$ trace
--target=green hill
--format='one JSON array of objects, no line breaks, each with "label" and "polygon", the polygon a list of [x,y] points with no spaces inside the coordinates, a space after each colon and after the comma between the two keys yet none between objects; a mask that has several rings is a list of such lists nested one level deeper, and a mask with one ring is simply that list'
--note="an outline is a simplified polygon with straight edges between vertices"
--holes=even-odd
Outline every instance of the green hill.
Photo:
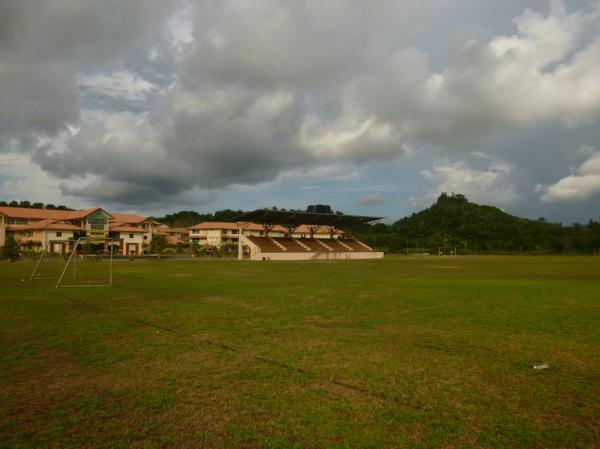
[{"label": "green hill", "polygon": [[[544,219],[532,220],[511,215],[496,207],[470,202],[464,195],[442,193],[433,205],[428,208],[404,218],[391,225],[381,223],[373,225],[364,225],[352,230],[352,234],[370,245],[387,252],[410,253],[438,253],[441,249],[445,252],[455,251],[459,254],[498,254],[505,253],[520,254],[591,254],[594,248],[600,248],[600,221],[590,220],[587,225],[576,224],[569,226],[548,222]],[[204,221],[232,221],[244,211],[226,209],[208,213],[201,213],[194,211],[181,211],[155,218],[160,222],[175,227],[188,227]],[[0,205],[19,207],[44,207],[43,203],[32,203],[28,201],[0,201]],[[73,210],[63,206],[45,205],[49,209]]]},{"label": "green hill", "polygon": [[550,223],[544,219],[532,220],[511,215],[493,206],[481,205],[468,201],[464,195],[443,193],[432,206],[402,219],[389,226],[378,224],[369,229],[361,228],[357,234],[362,238],[380,248],[396,252],[404,251],[437,253],[441,249],[446,252],[456,250],[458,254],[471,253],[536,253],[540,254],[559,253],[591,253],[593,247],[600,247],[600,223],[592,221],[587,225],[564,226],[560,224]]}]

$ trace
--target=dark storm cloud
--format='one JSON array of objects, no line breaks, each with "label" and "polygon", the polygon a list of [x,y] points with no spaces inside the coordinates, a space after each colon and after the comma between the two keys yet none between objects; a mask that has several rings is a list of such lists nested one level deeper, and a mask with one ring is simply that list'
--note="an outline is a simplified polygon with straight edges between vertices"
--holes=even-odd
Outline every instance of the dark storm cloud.
[{"label": "dark storm cloud", "polygon": [[[236,184],[259,184],[279,179],[283,174],[331,166],[345,167],[391,160],[410,154],[438,151],[430,168],[422,173],[425,182],[437,182],[430,192],[448,185],[479,192],[481,198],[506,202],[524,198],[514,182],[514,159],[491,156],[489,167],[470,167],[464,154],[494,152],[489,136],[509,135],[550,123],[560,123],[569,132],[598,119],[600,111],[600,50],[598,4],[580,2],[570,9],[558,1],[536,4],[537,10],[526,10],[526,2],[492,3],[502,21],[497,28],[485,10],[477,7],[462,16],[454,9],[444,23],[447,6],[444,0],[355,2],[239,1],[92,1],[56,0],[41,3],[25,1],[4,1],[0,15],[0,97],[0,131],[4,150],[30,151],[36,164],[61,179],[64,193],[96,200],[138,203],[145,197],[169,198],[197,189],[220,189]],[[476,25],[487,29],[476,32],[479,41],[464,33],[452,52],[439,59],[430,48],[458,26],[468,30]],[[62,146],[49,140],[69,129]],[[545,184],[550,191],[567,173]],[[580,186],[595,185],[589,179],[572,181]],[[544,149],[534,145],[530,151],[540,155]],[[545,194],[540,189],[532,201]]]},{"label": "dark storm cloud", "polygon": [[145,47],[144,40],[150,33],[153,25],[165,10],[160,1],[130,0],[126,2],[112,0],[100,2],[76,0],[60,0],[45,2],[20,0],[0,2],[0,112],[0,151],[8,149],[9,141],[24,151],[32,150],[36,138],[53,136],[70,124],[77,124],[80,114],[79,94],[77,86],[77,77],[80,71],[90,68],[97,70],[107,64],[118,64],[130,57],[137,46]]}]

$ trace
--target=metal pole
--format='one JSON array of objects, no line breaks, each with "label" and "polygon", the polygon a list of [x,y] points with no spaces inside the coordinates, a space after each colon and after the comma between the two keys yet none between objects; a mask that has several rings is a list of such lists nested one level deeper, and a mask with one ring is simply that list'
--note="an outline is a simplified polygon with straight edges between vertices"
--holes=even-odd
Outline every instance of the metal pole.
[{"label": "metal pole", "polygon": [[[69,264],[71,261],[74,255],[75,251],[72,251],[67,263],[64,268],[56,285],[56,288],[60,288],[59,287],[68,268]],[[77,243],[79,243],[79,239],[78,238]]]},{"label": "metal pole", "polygon": [[36,264],[32,273],[30,277],[30,281],[33,280],[34,277],[37,272],[39,266],[42,260],[46,254],[47,252],[48,244],[46,241],[46,243],[43,250],[41,255]]},{"label": "metal pole", "polygon": [[243,258],[243,253],[242,234],[242,227],[239,223],[238,225],[238,260],[242,260]]},{"label": "metal pole", "polygon": [[111,239],[109,239],[110,245],[110,258],[109,277],[109,285],[112,286],[113,284],[113,251],[114,241],[111,237]]},{"label": "metal pole", "polygon": [[[73,262],[73,279],[76,279],[76,270],[77,260],[77,256],[75,255]],[[75,247],[71,250],[74,251],[76,254],[77,250],[77,245],[75,245]]]}]

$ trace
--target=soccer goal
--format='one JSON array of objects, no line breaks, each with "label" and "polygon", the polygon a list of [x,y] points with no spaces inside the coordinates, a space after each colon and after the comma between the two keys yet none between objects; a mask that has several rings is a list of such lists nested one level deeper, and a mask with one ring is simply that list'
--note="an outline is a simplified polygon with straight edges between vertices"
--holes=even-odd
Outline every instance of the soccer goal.
[{"label": "soccer goal", "polygon": [[115,243],[112,238],[94,237],[81,237],[69,240],[69,250],[61,254],[57,254],[50,251],[52,247],[50,241],[46,244],[32,271],[29,281],[42,280],[56,280],[56,288],[65,287],[100,287],[113,285],[113,259]]}]

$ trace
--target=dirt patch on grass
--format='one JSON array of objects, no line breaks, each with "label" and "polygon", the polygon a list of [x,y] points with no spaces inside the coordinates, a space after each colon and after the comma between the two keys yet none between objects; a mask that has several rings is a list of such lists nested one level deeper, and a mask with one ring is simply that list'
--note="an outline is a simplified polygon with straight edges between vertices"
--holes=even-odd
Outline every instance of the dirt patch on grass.
[{"label": "dirt patch on grass", "polygon": [[318,315],[313,315],[306,318],[307,322],[316,326],[321,327],[343,327],[346,322],[342,320],[325,317]]}]

